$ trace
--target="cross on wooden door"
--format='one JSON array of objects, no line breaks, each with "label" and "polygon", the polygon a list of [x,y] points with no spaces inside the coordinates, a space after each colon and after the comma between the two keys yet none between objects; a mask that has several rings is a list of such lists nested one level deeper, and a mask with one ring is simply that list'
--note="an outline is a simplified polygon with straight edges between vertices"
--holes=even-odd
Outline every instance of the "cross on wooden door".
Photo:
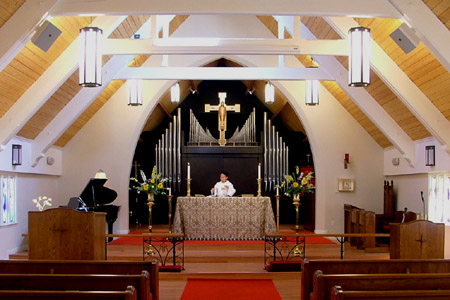
[{"label": "cross on wooden door", "polygon": [[226,119],[227,111],[241,112],[240,111],[240,104],[233,105],[233,106],[225,104],[225,99],[227,94],[223,92],[220,93],[218,93],[219,99],[219,103],[220,104],[216,105],[205,104],[205,112],[218,111],[218,119],[219,141],[219,145],[221,146],[225,146],[226,144],[225,134],[226,128]]}]

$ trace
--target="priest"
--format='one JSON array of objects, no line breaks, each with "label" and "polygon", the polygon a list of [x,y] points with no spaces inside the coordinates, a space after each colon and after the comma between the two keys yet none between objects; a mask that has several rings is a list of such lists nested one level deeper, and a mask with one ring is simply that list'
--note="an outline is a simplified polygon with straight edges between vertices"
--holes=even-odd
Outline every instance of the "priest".
[{"label": "priest", "polygon": [[222,197],[230,197],[234,195],[236,191],[234,188],[232,183],[228,181],[228,174],[225,172],[221,172],[220,177],[220,181],[216,183],[214,187],[211,189],[211,193],[213,196]]}]

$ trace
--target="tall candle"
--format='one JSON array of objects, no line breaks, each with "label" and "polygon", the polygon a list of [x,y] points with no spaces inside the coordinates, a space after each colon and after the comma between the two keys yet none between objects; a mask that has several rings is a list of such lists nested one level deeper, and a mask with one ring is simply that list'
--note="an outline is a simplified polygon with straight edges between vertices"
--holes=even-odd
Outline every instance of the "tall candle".
[{"label": "tall candle", "polygon": [[259,163],[258,166],[258,179],[261,179],[261,163]]},{"label": "tall candle", "polygon": [[171,188],[167,188],[168,192],[168,195],[171,196],[172,195],[171,192]]},{"label": "tall candle", "polygon": [[190,179],[190,163],[188,163],[187,168],[187,178]]},{"label": "tall candle", "polygon": [[279,196],[279,187],[277,187],[276,190],[276,196]]}]

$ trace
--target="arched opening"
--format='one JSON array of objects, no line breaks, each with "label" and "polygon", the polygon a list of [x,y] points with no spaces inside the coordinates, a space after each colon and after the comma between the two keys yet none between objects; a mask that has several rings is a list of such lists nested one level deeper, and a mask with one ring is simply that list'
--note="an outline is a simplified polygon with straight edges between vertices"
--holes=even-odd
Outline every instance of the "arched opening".
[{"label": "arched opening", "polygon": [[[230,175],[237,189],[237,195],[246,194],[256,194],[256,164],[261,161],[264,169],[263,116],[265,112],[272,124],[289,149],[287,173],[292,173],[296,166],[310,170],[314,170],[313,158],[310,145],[303,126],[297,115],[285,96],[277,90],[275,104],[267,105],[264,101],[264,81],[180,81],[181,102],[177,104],[170,103],[170,88],[164,93],[148,119],[140,136],[133,159],[133,166],[129,175],[135,176],[140,168],[148,175],[154,166],[158,164],[155,149],[168,128],[179,108],[181,112],[182,143],[184,148],[188,144],[190,127],[190,110],[204,129],[208,128],[213,138],[218,138],[218,118],[217,113],[205,112],[205,104],[215,105],[218,101],[218,92],[227,92],[226,102],[230,105],[240,104],[240,113],[227,113],[227,124],[226,139],[230,138],[237,128],[241,128],[254,108],[256,115],[256,139],[258,155],[242,154],[240,160],[232,160],[229,153],[209,160],[205,157],[199,157],[196,164],[191,165],[193,169],[197,167],[214,169],[217,176],[207,176],[193,181],[191,188],[193,194],[208,195],[210,189],[218,179],[218,175],[221,170],[233,168],[233,164],[243,165],[242,169],[237,168]],[[130,191],[129,199],[130,211],[130,225],[137,224],[145,224],[148,220],[148,211],[146,207],[146,196]],[[301,206],[300,221],[308,230],[314,230],[315,220],[315,195],[306,195],[308,205]],[[153,224],[168,224],[168,204],[165,196],[156,198],[157,205],[153,207]],[[280,224],[295,224],[295,211],[288,197],[282,196],[280,200]],[[172,185],[172,193],[176,202],[176,197],[186,195],[185,176],[185,159],[189,154],[182,152],[182,159],[181,181]],[[263,179],[263,195],[271,196],[275,212],[275,191],[274,186],[281,182]],[[239,64],[228,59],[222,58],[209,63],[203,67],[239,67]]]}]

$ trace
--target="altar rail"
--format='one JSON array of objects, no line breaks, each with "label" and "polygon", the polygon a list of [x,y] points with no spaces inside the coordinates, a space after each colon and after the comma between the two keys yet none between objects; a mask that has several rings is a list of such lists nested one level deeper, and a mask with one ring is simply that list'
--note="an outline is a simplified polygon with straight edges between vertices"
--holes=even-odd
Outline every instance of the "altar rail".
[{"label": "altar rail", "polygon": [[109,237],[116,238],[142,238],[142,245],[143,261],[150,259],[154,259],[158,260],[161,266],[166,266],[167,264],[180,265],[184,268],[184,234],[180,233],[141,233],[137,234],[105,234],[106,242],[107,243]]},{"label": "altar rail", "polygon": [[276,261],[278,255],[281,260],[287,261],[297,257],[305,258],[306,252],[306,237],[334,237],[340,244],[340,258],[344,259],[344,244],[347,238],[357,238],[380,237],[390,237],[390,234],[374,233],[355,234],[341,233],[320,234],[306,233],[274,233],[270,234],[268,232],[265,236],[265,265],[269,264],[269,260]]}]

